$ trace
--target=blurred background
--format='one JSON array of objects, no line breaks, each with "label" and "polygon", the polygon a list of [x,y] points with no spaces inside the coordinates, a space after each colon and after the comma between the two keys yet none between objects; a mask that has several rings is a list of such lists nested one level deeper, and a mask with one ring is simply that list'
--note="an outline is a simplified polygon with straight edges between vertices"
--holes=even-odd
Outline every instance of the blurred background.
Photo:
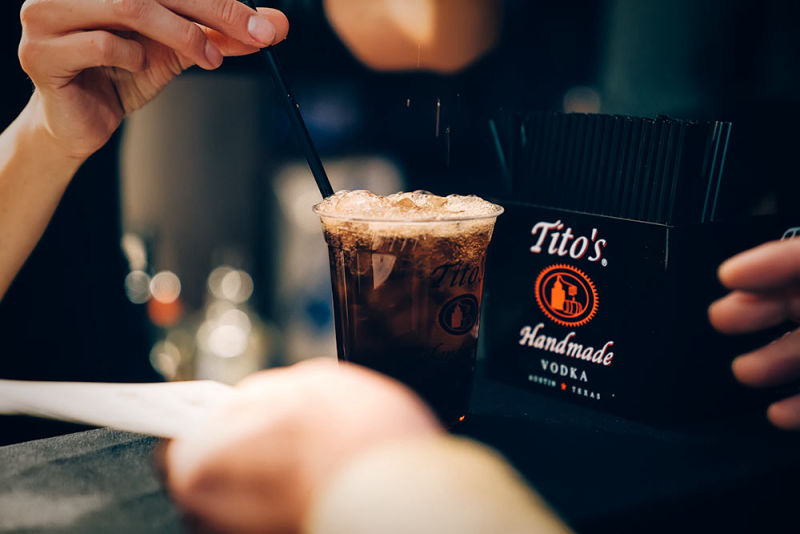
[{"label": "blurred background", "polygon": [[[734,121],[725,216],[732,218],[754,213],[796,213],[800,190],[792,149],[800,139],[794,128],[800,109],[800,36],[795,28],[800,9],[796,2],[724,0],[438,0],[289,0],[257,3],[283,9],[292,24],[288,40],[275,48],[335,188],[366,188],[382,194],[404,189],[426,189],[438,194],[475,193],[498,199],[505,193],[487,122],[498,110],[595,112]],[[312,205],[320,199],[266,71],[256,57],[230,59],[215,73],[192,69],[173,82],[151,104],[128,119],[117,136],[83,166],[69,188],[47,232],[0,304],[0,377],[30,379],[134,381],[209,378],[232,382],[257,369],[335,353],[327,253]],[[2,126],[9,124],[29,98],[32,87],[16,61],[21,0],[5,0],[1,8],[0,63],[3,74]],[[19,430],[0,436],[0,440],[26,439],[59,431],[19,421]]]}]

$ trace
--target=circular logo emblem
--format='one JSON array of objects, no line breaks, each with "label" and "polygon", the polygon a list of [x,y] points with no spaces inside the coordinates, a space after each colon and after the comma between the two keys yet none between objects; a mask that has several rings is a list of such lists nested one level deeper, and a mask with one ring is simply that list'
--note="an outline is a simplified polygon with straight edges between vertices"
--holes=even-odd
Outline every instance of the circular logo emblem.
[{"label": "circular logo emblem", "polygon": [[456,335],[462,335],[470,331],[477,321],[479,312],[479,306],[477,298],[473,295],[469,294],[465,294],[452,299],[445,304],[440,311],[439,316],[439,323],[446,332]]},{"label": "circular logo emblem", "polygon": [[589,322],[597,312],[598,306],[598,296],[596,288],[591,279],[581,270],[572,266],[564,264],[557,264],[545,268],[538,276],[535,283],[535,295],[538,305],[548,318],[560,325],[574,327],[581,326]]}]

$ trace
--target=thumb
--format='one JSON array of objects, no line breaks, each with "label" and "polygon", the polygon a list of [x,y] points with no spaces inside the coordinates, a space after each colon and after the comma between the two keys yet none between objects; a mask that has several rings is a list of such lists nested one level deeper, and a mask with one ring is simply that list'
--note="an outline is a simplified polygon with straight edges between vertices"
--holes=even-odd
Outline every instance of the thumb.
[{"label": "thumb", "polygon": [[[238,56],[250,54],[259,50],[257,48],[243,43],[239,41],[210,28],[204,28],[208,38],[222,53],[225,56]],[[274,26],[276,33],[271,45],[278,44],[287,38],[289,27],[289,22],[285,15],[279,10],[268,8],[258,8],[259,15],[265,18]]]}]

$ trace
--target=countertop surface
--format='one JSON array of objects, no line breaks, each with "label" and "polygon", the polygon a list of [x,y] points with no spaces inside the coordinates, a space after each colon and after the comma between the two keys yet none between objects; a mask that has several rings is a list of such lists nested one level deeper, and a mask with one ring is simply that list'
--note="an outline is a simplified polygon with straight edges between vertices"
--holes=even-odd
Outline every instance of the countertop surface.
[{"label": "countertop surface", "polygon": [[[578,532],[665,532],[670,531],[797,532],[796,505],[800,492],[800,440],[798,435],[770,430],[759,417],[666,429],[629,421],[581,407],[519,391],[504,385],[486,383],[477,387],[473,412],[457,432],[482,440],[500,450]],[[0,532],[75,533],[125,532],[171,533],[182,532],[180,515],[167,496],[153,466],[152,455],[157,439],[102,428],[48,439],[0,447]]]},{"label": "countertop surface", "polygon": [[167,497],[151,463],[152,451],[158,439],[104,429],[98,429],[46,439],[0,447],[0,532],[67,534],[134,533],[170,533],[181,532],[179,513]]}]

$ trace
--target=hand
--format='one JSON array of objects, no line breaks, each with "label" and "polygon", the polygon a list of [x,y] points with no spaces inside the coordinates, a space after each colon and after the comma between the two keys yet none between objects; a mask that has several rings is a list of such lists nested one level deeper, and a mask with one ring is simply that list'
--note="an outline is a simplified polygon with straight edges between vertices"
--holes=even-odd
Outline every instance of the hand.
[{"label": "hand", "polygon": [[259,9],[258,14],[235,0],[26,0],[21,9],[22,35],[19,50],[20,64],[36,86],[31,102],[37,122],[69,156],[82,160],[105,144],[125,116],[147,103],[175,76],[194,64],[208,70],[220,67],[224,56],[247,54],[283,40],[288,32],[288,22],[281,12],[271,9]]},{"label": "hand", "polygon": [[[730,294],[712,304],[709,309],[709,315],[712,325],[721,332],[734,334],[751,332],[778,325],[788,320],[800,322],[800,239],[794,239],[767,243],[733,257],[722,264],[719,269],[719,278],[726,287],[732,290]],[[796,329],[769,344],[735,359],[732,365],[734,375],[741,382],[749,386],[760,387],[780,385],[800,378],[800,329]],[[800,394],[775,403],[769,407],[767,414],[771,422],[778,427],[790,429],[800,429]]]},{"label": "hand", "polygon": [[332,28],[357,59],[374,70],[428,70],[444,73],[452,73],[467,67],[494,47],[498,39],[502,16],[502,3],[498,0],[486,0],[467,2],[447,0],[422,0],[398,2],[393,0],[323,0],[323,7]]},{"label": "hand", "polygon": [[192,436],[176,439],[166,450],[166,474],[170,491],[179,504],[206,527],[231,532],[298,532],[313,497],[343,464],[369,449],[394,440],[439,433],[441,429],[430,411],[409,389],[388,378],[360,367],[317,359],[284,369],[261,372],[243,381],[238,387],[244,395],[210,420]]}]

